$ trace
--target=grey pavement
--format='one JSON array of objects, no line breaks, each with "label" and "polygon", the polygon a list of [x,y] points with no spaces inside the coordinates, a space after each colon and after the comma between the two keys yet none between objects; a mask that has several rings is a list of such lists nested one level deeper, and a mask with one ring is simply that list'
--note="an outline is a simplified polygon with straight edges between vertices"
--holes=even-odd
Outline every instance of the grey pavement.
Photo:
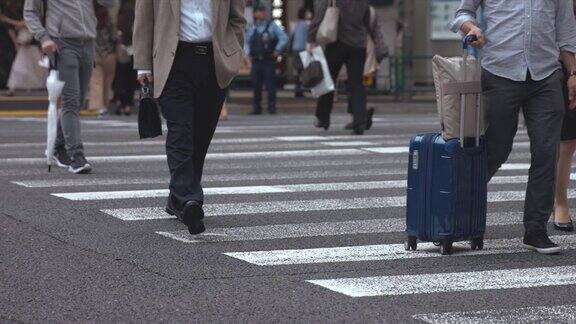
[{"label": "grey pavement", "polygon": [[461,243],[454,256],[440,256],[435,246],[422,243],[418,252],[404,252],[405,188],[408,138],[413,134],[437,130],[438,122],[434,114],[377,114],[375,127],[363,137],[350,136],[343,128],[347,116],[335,114],[332,129],[326,132],[312,128],[313,116],[295,113],[275,116],[233,115],[219,126],[206,166],[206,234],[189,236],[183,224],[163,213],[168,175],[162,139],[138,141],[135,118],[84,118],[82,123],[87,156],[94,166],[94,173],[78,177],[58,168],[49,174],[42,159],[45,123],[41,117],[0,118],[0,322],[342,322],[499,323],[534,322],[575,323],[576,315],[576,236],[550,231],[565,250],[561,256],[541,256],[521,247],[523,198],[529,158],[526,131],[521,128],[512,158],[491,185],[486,250],[474,252]]}]

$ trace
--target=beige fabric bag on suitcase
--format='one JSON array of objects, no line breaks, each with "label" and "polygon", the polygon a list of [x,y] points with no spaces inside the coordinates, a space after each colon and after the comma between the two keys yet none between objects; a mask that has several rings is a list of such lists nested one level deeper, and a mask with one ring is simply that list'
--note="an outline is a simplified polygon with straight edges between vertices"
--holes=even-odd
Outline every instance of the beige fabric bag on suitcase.
[{"label": "beige fabric bag on suitcase", "polygon": [[316,39],[316,43],[320,45],[324,45],[336,42],[338,38],[338,29],[340,10],[336,5],[336,0],[332,0],[330,5],[327,9],[324,16],[322,21],[318,29]]},{"label": "beige fabric bag on suitcase", "polygon": [[[439,114],[442,122],[442,134],[444,139],[447,140],[460,137],[461,118],[460,114],[462,103],[462,97],[465,97],[465,108],[463,133],[465,138],[474,138],[476,134],[477,120],[479,117],[480,135],[484,133],[485,128],[484,123],[484,112],[482,108],[481,73],[481,66],[476,58],[467,56],[461,57],[446,58],[436,55],[432,61],[433,73]],[[464,69],[463,63],[465,59],[467,62]]]}]

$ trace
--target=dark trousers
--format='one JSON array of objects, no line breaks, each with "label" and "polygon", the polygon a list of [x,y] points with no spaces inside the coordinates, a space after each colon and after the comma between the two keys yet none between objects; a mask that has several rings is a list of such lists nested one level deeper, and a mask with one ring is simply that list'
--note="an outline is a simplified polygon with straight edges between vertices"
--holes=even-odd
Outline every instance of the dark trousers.
[{"label": "dark trousers", "polygon": [[208,148],[214,134],[225,97],[225,90],[220,88],[216,78],[213,54],[211,49],[205,54],[198,54],[193,44],[180,42],[168,80],[159,100],[163,115],[167,122],[168,130],[166,142],[167,159],[171,177],[170,184],[170,202],[172,207],[181,211],[187,201],[196,201],[202,204],[204,199],[201,183],[204,163]]},{"label": "dark trousers", "polygon": [[540,81],[533,81],[529,75],[527,81],[519,82],[496,76],[484,70],[482,76],[482,80],[487,129],[486,134],[486,141],[488,157],[488,179],[492,178],[501,166],[508,158],[512,150],[514,137],[517,132],[519,113],[522,108],[531,146],[531,164],[525,202],[524,217],[525,232],[546,231],[548,221],[554,205],[556,167],[564,109],[564,101],[562,91],[562,74],[559,70],[549,77]]},{"label": "dark trousers", "polygon": [[[348,90],[349,101],[354,118],[354,127],[365,127],[367,117],[366,106],[366,89],[363,83],[363,76],[364,66],[366,59],[366,49],[354,47],[338,42],[327,45],[325,53],[332,78],[336,80],[341,68],[345,64],[347,68],[348,80],[349,85]],[[318,98],[316,116],[319,120],[327,122],[330,118],[334,100],[334,91]]]},{"label": "dark trousers", "polygon": [[254,94],[253,99],[253,111],[257,113],[262,113],[262,108],[261,104],[262,100],[262,91],[264,85],[266,87],[268,98],[268,110],[271,114],[276,112],[276,97],[277,91],[276,87],[275,62],[272,60],[253,60],[251,74],[253,85]]},{"label": "dark trousers", "polygon": [[137,77],[137,73],[133,68],[133,57],[131,57],[131,61],[127,63],[118,63],[116,67],[116,71],[115,78],[113,85],[114,93],[114,101],[121,103],[121,107],[134,107],[134,94],[137,88],[137,82],[135,81]]}]

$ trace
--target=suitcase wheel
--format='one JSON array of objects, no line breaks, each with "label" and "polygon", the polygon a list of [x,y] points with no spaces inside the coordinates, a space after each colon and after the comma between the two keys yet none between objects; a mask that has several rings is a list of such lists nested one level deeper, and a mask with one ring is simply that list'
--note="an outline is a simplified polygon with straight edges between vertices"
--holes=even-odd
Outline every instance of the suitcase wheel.
[{"label": "suitcase wheel", "polygon": [[412,250],[415,251],[417,250],[417,237],[413,236],[408,236],[407,239],[404,244],[405,250],[408,251]]},{"label": "suitcase wheel", "polygon": [[451,255],[453,252],[453,242],[450,240],[444,240],[441,242],[440,249],[440,253],[443,255]]},{"label": "suitcase wheel", "polygon": [[484,241],[483,237],[479,238],[474,238],[470,243],[472,251],[473,250],[483,250],[484,245]]}]

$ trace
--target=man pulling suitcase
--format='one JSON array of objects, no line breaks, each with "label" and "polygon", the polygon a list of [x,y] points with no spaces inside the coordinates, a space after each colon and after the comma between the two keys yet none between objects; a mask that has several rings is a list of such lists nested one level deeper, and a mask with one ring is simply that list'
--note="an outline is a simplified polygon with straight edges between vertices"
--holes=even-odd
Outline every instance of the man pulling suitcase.
[{"label": "man pulling suitcase", "polygon": [[[482,84],[487,128],[485,136],[487,152],[487,180],[491,179],[509,156],[517,129],[519,113],[522,108],[530,140],[532,159],[526,196],[524,216],[525,235],[524,244],[528,248],[544,254],[555,254],[561,251],[560,247],[550,240],[547,233],[547,223],[553,210],[556,167],[564,107],[562,87],[563,77],[558,59],[561,55],[568,66],[570,78],[576,78],[576,21],[574,17],[572,1],[524,0],[463,0],[451,25],[452,31],[476,36],[478,40],[471,44],[477,48],[483,48],[482,73]],[[476,11],[483,6],[487,27],[485,33],[476,25]],[[575,85],[571,91],[576,91]]]}]

